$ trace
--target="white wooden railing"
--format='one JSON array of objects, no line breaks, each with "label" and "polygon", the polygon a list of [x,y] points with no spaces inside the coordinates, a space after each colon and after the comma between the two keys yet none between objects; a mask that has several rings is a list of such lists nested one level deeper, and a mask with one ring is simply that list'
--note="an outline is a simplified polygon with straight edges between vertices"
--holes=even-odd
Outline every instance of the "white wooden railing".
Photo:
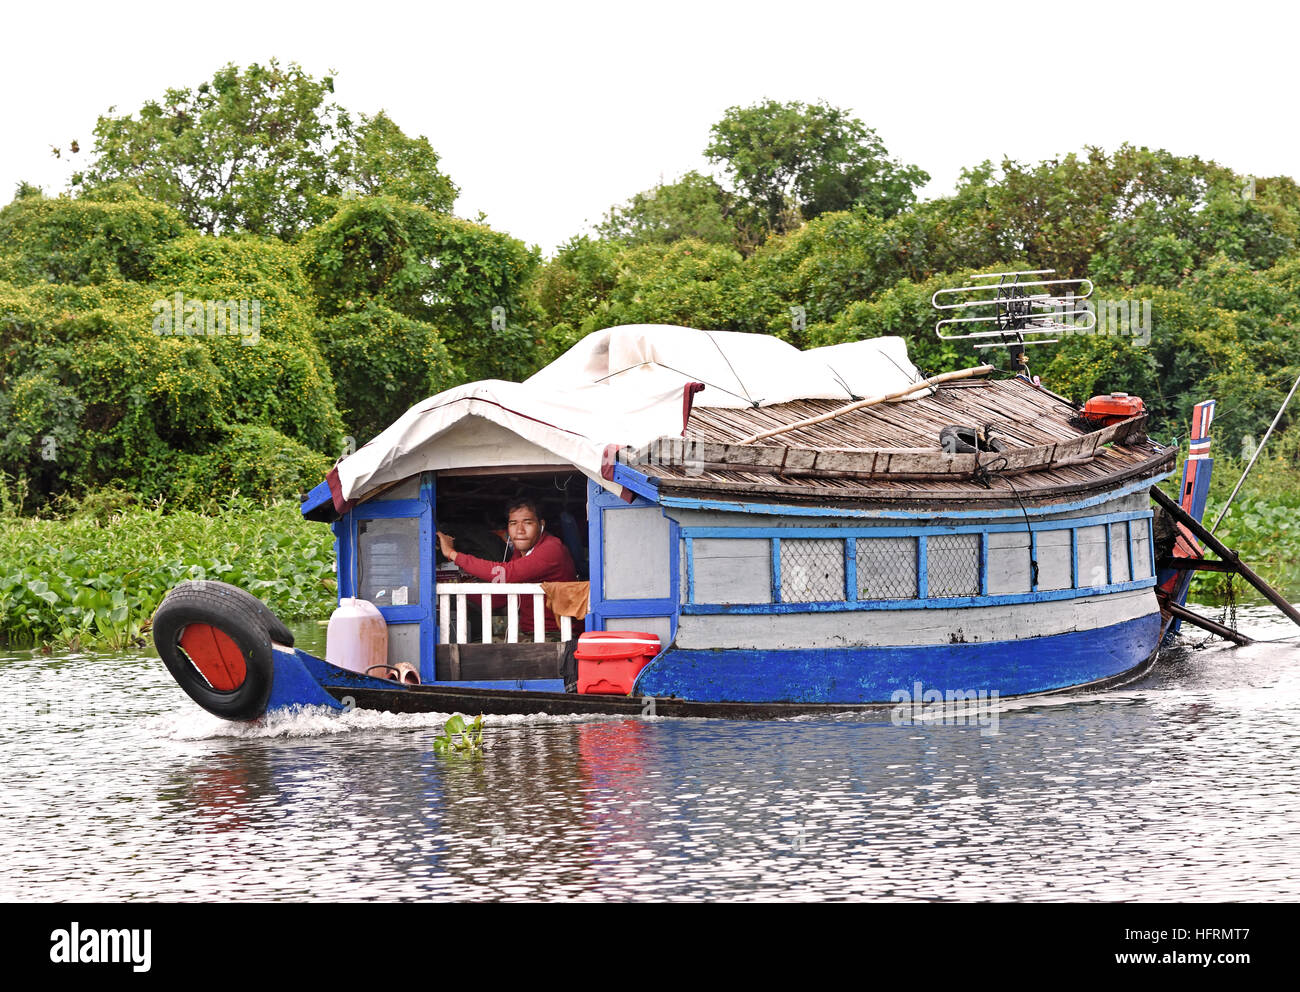
[{"label": "white wooden railing", "polygon": [[[474,598],[480,599],[482,620],[481,629],[481,643],[492,643],[492,597],[507,596],[507,629],[504,643],[519,643],[519,613],[521,597],[531,600],[534,642],[543,642],[545,638],[544,593],[540,585],[533,583],[437,583],[435,589],[438,606],[439,643],[452,644],[452,601],[455,600],[455,643],[464,644],[469,642],[469,599]],[[572,619],[567,616],[557,616],[562,642],[572,639]]]}]

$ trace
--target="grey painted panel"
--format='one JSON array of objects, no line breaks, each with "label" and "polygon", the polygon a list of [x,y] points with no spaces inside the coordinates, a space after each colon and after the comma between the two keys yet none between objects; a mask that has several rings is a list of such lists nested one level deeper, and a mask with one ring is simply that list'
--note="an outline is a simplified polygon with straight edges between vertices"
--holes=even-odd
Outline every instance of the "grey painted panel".
[{"label": "grey painted panel", "polygon": [[698,539],[693,542],[695,573],[695,602],[700,603],[771,603],[771,542],[765,539],[725,539]]},{"label": "grey painted panel", "polygon": [[917,540],[910,537],[886,537],[882,538],[859,538],[856,543],[856,563],[859,599],[913,599],[917,597]]},{"label": "grey painted panel", "polygon": [[1150,555],[1150,520],[1133,520],[1130,525],[1133,545],[1133,575],[1135,579],[1149,578],[1152,574]]},{"label": "grey painted panel", "polygon": [[420,624],[392,624],[387,627],[388,639],[387,664],[395,665],[401,662],[408,662],[418,667],[420,663]]},{"label": "grey painted panel", "polygon": [[684,615],[679,619],[677,646],[686,649],[729,648],[752,650],[832,647],[946,644],[954,641],[1000,641],[1099,628],[1158,612],[1158,606],[1151,588],[1061,601],[953,609],[886,610],[760,615]]},{"label": "grey painted panel", "polygon": [[604,598],[609,599],[667,598],[670,594],[671,588],[669,568],[670,546],[670,524],[657,507],[628,507],[603,511],[604,547]]},{"label": "grey painted panel", "polygon": [[1129,568],[1127,526],[1123,521],[1112,524],[1110,546],[1112,573],[1112,581],[1118,583],[1130,581],[1130,573]]},{"label": "grey painted panel", "polygon": [[650,633],[658,637],[662,646],[666,647],[671,641],[671,619],[667,617],[608,617],[606,621],[606,629],[613,631],[620,630]]},{"label": "grey painted panel", "polygon": [[980,536],[976,534],[936,535],[927,539],[927,590],[929,598],[979,595],[979,554]]},{"label": "grey painted panel", "polygon": [[1025,531],[989,533],[988,572],[987,591],[989,595],[1030,592],[1031,588],[1030,573],[1029,534]]},{"label": "grey painted panel", "polygon": [[1037,536],[1037,558],[1039,567],[1038,586],[1039,590],[1055,590],[1072,588],[1072,563],[1070,534],[1068,530],[1038,532]]},{"label": "grey painted panel", "polygon": [[403,481],[376,497],[373,501],[385,501],[419,499],[420,476],[417,474]]},{"label": "grey painted panel", "polygon": [[1107,558],[1106,531],[1104,525],[1080,528],[1078,532],[1078,548],[1079,570],[1078,585],[1082,588],[1107,585]]}]

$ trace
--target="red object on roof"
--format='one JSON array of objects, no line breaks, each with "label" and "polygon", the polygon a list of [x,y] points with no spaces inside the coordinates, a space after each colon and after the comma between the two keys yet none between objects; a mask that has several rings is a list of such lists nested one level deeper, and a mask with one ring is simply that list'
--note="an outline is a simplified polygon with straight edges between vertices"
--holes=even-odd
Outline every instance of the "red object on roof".
[{"label": "red object on roof", "polygon": [[1113,392],[1107,395],[1094,396],[1085,403],[1082,415],[1087,419],[1098,422],[1104,427],[1146,412],[1142,398],[1122,392]]},{"label": "red object on roof", "polygon": [[610,694],[627,695],[631,693],[634,683],[641,670],[660,652],[660,640],[656,635],[643,632],[619,631],[592,631],[581,634],[574,654],[578,664],[577,693],[582,694]]}]

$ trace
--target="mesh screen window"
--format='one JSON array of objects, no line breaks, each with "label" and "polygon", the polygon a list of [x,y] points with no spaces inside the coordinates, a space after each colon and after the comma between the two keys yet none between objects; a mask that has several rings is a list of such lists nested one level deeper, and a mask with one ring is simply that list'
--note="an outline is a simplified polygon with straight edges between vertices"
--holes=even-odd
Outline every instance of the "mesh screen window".
[{"label": "mesh screen window", "polygon": [[420,602],[419,548],[420,536],[420,521],[418,517],[361,520],[357,522],[358,545],[358,596],[379,606],[415,605]]}]

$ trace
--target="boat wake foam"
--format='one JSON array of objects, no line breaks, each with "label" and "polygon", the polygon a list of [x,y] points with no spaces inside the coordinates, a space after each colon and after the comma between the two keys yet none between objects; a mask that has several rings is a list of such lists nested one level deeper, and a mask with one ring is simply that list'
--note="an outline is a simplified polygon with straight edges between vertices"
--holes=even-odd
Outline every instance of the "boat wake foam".
[{"label": "boat wake foam", "polygon": [[[453,713],[394,713],[358,709],[345,713],[322,706],[294,706],[268,714],[256,721],[237,723],[192,709],[154,718],[152,722],[161,735],[173,740],[190,741],[219,738],[251,740],[285,738],[311,738],[370,731],[427,728],[441,731]],[[625,716],[579,714],[559,715],[537,714],[485,715],[484,728],[492,728],[618,721],[629,719]],[[663,718],[647,717],[636,719],[656,722]],[[478,714],[461,713],[469,719]]]}]

